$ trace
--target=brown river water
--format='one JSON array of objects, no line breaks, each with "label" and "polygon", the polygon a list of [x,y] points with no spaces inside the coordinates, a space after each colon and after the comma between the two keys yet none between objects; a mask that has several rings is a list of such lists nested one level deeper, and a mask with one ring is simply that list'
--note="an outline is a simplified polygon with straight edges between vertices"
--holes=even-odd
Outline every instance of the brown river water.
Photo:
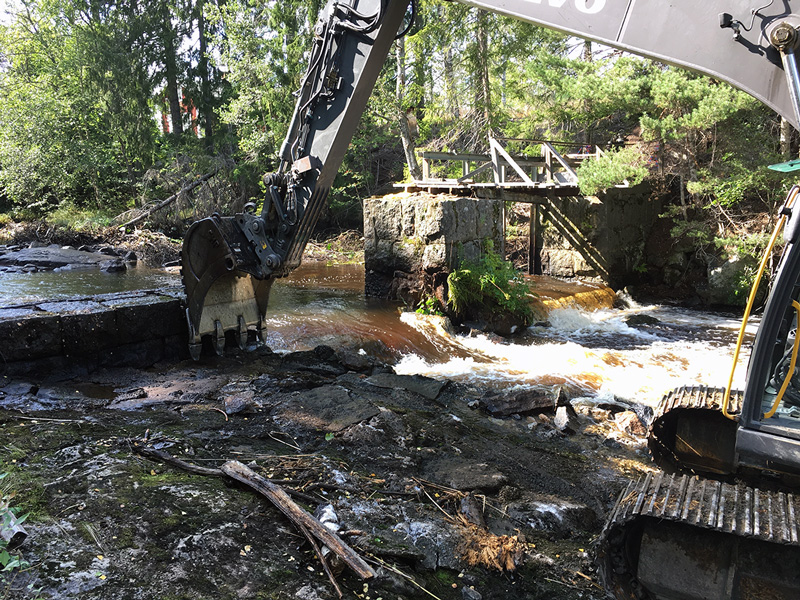
[{"label": "brown river water", "polygon": [[[729,372],[740,321],[736,315],[630,303],[629,309],[612,309],[613,297],[607,290],[591,284],[565,282],[547,277],[533,278],[533,286],[549,310],[547,321],[536,325],[508,340],[484,333],[457,334],[441,319],[406,311],[396,304],[368,299],[363,296],[363,267],[359,265],[328,267],[313,264],[303,266],[287,280],[276,282],[272,294],[266,343],[275,351],[310,349],[321,343],[378,356],[392,363],[397,372],[504,387],[547,385],[564,385],[572,395],[599,398],[608,396],[655,405],[664,393],[680,385],[725,385]],[[737,371],[736,382],[741,386],[746,369],[743,362]],[[746,342],[751,342],[757,323],[749,324]],[[649,323],[637,326],[632,316]],[[740,360],[747,361],[747,351]]]},{"label": "brown river water", "polygon": [[[613,296],[609,291],[590,284],[565,282],[545,277],[534,278],[532,284],[547,309],[547,319],[508,340],[484,333],[457,334],[441,319],[405,311],[397,303],[365,298],[363,265],[328,266],[310,262],[273,286],[267,322],[267,343],[276,353],[310,349],[322,344],[376,356],[394,365],[396,372],[509,388],[519,386],[564,385],[572,396],[599,398],[610,396],[654,405],[665,392],[677,386],[691,384],[723,385],[727,381],[739,322],[736,315],[687,310],[664,306],[631,304],[626,310],[612,309]],[[0,305],[11,305],[47,298],[53,299],[180,284],[178,273],[136,268],[123,275],[89,271],[0,275]],[[743,363],[737,371],[736,381],[742,384],[745,368]],[[652,317],[643,324],[633,324],[636,316]],[[748,342],[752,339],[756,324],[748,325]]]}]

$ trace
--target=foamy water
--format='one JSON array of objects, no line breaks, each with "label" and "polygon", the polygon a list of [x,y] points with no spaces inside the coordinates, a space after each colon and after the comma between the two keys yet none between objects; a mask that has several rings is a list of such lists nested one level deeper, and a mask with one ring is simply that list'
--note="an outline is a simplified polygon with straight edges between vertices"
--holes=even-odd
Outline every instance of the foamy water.
[{"label": "foamy water", "polygon": [[[393,364],[399,374],[420,374],[440,379],[510,388],[517,386],[566,385],[572,397],[613,397],[655,405],[667,391],[682,385],[726,385],[740,320],[732,315],[634,304],[626,310],[609,309],[556,308],[549,313],[547,326],[532,327],[510,341],[490,334],[458,335],[445,319],[399,311],[399,306],[368,300],[363,295],[363,269],[357,266],[333,271],[314,266],[298,270],[292,278],[275,282],[267,322],[267,343],[273,350],[284,352],[309,349],[321,344],[376,356]],[[747,336],[735,382],[739,388],[743,385],[749,349],[757,324],[755,320],[748,327]],[[537,283],[543,291],[547,285],[566,286],[565,282],[545,280]]]},{"label": "foamy water", "polygon": [[[503,386],[564,385],[574,394],[585,396],[605,396],[610,394],[622,399],[655,405],[665,392],[681,385],[725,385],[732,362],[734,346],[739,324],[733,317],[658,307],[639,307],[625,311],[606,309],[592,312],[573,308],[554,310],[549,317],[550,327],[532,327],[520,342],[505,343],[494,336],[482,334],[471,336],[451,335],[435,319],[405,312],[400,319],[429,337],[447,337],[449,343],[466,351],[469,355],[442,361],[429,360],[417,354],[405,355],[395,367],[397,373],[426,375],[430,377]],[[748,348],[744,348],[735,380],[736,385],[743,386]],[[646,315],[658,320],[640,326],[629,325],[626,320],[633,315]],[[755,331],[755,323],[748,326],[748,342]]]}]

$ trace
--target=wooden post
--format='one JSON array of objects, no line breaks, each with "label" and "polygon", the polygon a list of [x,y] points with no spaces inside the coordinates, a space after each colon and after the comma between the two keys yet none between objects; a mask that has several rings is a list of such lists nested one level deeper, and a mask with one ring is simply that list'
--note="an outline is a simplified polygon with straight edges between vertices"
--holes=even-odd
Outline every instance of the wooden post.
[{"label": "wooden post", "polygon": [[430,164],[429,159],[423,156],[422,163],[422,177],[423,181],[428,181],[430,178]]},{"label": "wooden post", "polygon": [[534,275],[542,275],[540,234],[539,211],[539,205],[532,203],[530,207],[529,254],[529,274]]}]

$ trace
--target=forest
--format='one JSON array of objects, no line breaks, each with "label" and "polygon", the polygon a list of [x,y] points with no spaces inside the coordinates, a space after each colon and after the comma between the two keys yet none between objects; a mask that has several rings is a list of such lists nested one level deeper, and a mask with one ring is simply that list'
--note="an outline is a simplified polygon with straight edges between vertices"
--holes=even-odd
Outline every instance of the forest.
[{"label": "forest", "polygon": [[[191,195],[168,216],[149,224],[179,238],[188,222],[220,207],[224,211],[261,197],[260,175],[273,169],[291,115],[321,0],[268,2],[238,0],[10,0],[0,18],[0,216],[4,221],[42,219],[92,227],[113,224],[118,214],[165,198],[205,173],[217,173],[212,186]],[[321,230],[360,228],[362,199],[391,190],[390,184],[419,174],[419,150],[486,151],[488,136],[602,145],[609,152],[581,169],[582,192],[591,194],[624,180],[648,183],[667,203],[672,235],[690,240],[701,253],[751,254],[761,246],[790,182],[765,166],[797,154],[796,136],[792,128],[759,102],[721,82],[453,2],[417,1],[415,20],[407,36],[397,39],[337,180]],[[519,141],[514,152],[539,154],[537,143]]]}]

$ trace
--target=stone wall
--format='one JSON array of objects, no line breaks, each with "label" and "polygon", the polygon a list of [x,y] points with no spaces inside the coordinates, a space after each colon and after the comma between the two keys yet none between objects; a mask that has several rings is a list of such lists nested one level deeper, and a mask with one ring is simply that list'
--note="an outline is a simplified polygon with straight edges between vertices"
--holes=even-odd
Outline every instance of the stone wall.
[{"label": "stone wall", "polygon": [[422,286],[428,284],[435,288],[438,282],[463,261],[478,259],[489,241],[497,252],[503,249],[502,221],[503,217],[503,201],[421,193],[399,193],[377,198],[370,198],[365,203],[364,212],[365,262],[365,286],[367,295],[402,299],[413,304]]},{"label": "stone wall", "polygon": [[100,295],[83,299],[44,302],[21,306],[0,308],[0,339],[4,340],[1,353],[4,375],[38,372],[51,372],[78,366],[89,371],[102,367],[128,366],[142,368],[163,360],[176,360],[188,357],[188,332],[183,305],[183,292],[179,287],[154,291],[139,291]]},{"label": "stone wall", "polygon": [[635,188],[612,189],[598,197],[568,197],[548,199],[549,204],[542,212],[542,226],[541,253],[543,273],[559,277],[571,277],[594,278],[616,287],[624,286],[637,278],[638,274],[647,264],[646,245],[650,234],[662,209],[661,203],[653,199],[645,185]]}]

